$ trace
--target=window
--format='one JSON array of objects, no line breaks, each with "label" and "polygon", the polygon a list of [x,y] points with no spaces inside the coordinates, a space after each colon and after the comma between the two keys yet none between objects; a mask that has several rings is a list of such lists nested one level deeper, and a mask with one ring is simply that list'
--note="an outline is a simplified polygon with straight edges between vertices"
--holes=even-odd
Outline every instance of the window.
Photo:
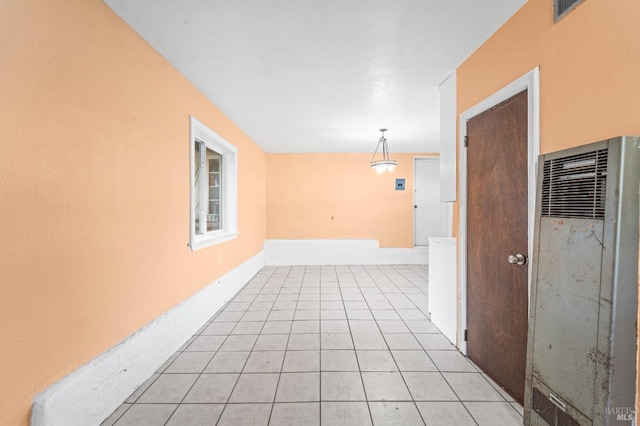
[{"label": "window", "polygon": [[190,233],[190,245],[192,250],[196,250],[238,237],[237,235],[237,148],[193,117],[190,117],[190,180],[191,186]]}]

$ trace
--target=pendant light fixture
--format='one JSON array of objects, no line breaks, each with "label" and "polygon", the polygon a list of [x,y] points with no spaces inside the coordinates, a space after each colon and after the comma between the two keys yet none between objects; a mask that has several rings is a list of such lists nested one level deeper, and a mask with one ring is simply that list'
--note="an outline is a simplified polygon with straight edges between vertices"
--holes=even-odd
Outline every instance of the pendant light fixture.
[{"label": "pendant light fixture", "polygon": [[[377,146],[375,150],[370,163],[370,167],[374,169],[379,173],[383,173],[385,171],[393,171],[397,164],[395,160],[390,159],[388,147],[387,140],[383,134],[387,131],[386,127],[379,130],[382,134],[380,138]],[[382,144],[382,153],[381,151],[382,158],[378,160],[375,160],[376,155]]]}]

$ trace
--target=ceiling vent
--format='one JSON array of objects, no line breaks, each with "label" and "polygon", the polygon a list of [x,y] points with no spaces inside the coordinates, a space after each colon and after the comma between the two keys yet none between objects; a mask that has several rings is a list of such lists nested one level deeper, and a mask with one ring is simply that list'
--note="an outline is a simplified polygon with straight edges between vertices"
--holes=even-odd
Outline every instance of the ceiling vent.
[{"label": "ceiling vent", "polygon": [[554,21],[557,22],[571,11],[581,3],[584,1],[582,0],[554,0]]}]

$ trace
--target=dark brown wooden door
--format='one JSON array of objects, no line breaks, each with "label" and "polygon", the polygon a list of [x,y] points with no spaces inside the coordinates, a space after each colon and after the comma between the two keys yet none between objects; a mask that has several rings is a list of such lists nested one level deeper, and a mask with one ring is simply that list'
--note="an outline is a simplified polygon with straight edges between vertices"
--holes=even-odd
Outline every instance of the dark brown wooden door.
[{"label": "dark brown wooden door", "polygon": [[528,191],[527,92],[524,91],[473,118],[467,122],[467,177],[467,353],[470,359],[520,403],[524,400],[528,313],[528,266],[508,263],[509,255],[522,254],[528,258],[528,216],[527,197]]}]

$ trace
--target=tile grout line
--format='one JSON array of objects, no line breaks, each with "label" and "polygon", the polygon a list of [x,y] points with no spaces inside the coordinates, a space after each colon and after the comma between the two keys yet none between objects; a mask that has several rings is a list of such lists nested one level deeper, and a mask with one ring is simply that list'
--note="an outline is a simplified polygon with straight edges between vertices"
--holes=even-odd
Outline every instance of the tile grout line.
[{"label": "tile grout line", "polygon": [[[239,306],[244,308],[228,312],[242,312],[242,315],[235,320],[231,321],[222,320],[221,323],[232,322],[233,326],[224,337],[211,358],[197,375],[197,377],[186,392],[179,403],[175,406],[165,423],[169,423],[176,415],[181,406],[189,406],[193,404],[185,401],[186,397],[201,377],[210,373],[205,372],[216,356],[221,353],[220,349],[232,335],[233,331],[242,325],[242,320],[251,310],[251,305],[262,300],[260,296],[263,291],[267,291],[266,295],[275,299],[267,312],[267,316],[262,322],[255,341],[252,346],[247,357],[239,371],[236,381],[224,404],[212,403],[205,403],[209,405],[223,405],[216,424],[220,422],[229,405],[234,406],[241,404],[250,404],[246,401],[230,402],[231,396],[237,387],[242,374],[250,374],[246,371],[250,357],[258,352],[256,347],[261,336],[267,336],[264,333],[269,317],[277,305],[279,297],[285,294],[296,294],[293,307],[293,316],[287,336],[283,358],[281,362],[275,389],[269,412],[268,422],[272,421],[276,406],[276,398],[283,373],[287,354],[296,350],[289,351],[288,346],[294,334],[309,335],[316,334],[308,332],[313,329],[307,325],[298,328],[302,332],[294,333],[295,325],[311,320],[312,316],[305,312],[296,320],[296,313],[311,309],[299,309],[301,299],[317,298],[318,310],[319,343],[318,347],[319,357],[319,396],[317,402],[319,406],[319,423],[323,419],[322,402],[350,402],[365,403],[369,412],[369,419],[373,423],[373,414],[370,402],[410,402],[403,399],[383,399],[370,401],[364,382],[364,376],[354,338],[352,326],[355,322],[366,319],[365,312],[356,312],[353,319],[348,315],[348,311],[359,310],[362,305],[366,306],[366,310],[372,318],[378,332],[382,336],[386,349],[372,347],[371,351],[382,350],[390,354],[397,370],[419,416],[425,422],[416,400],[404,377],[403,372],[400,368],[396,352],[414,350],[404,344],[402,337],[397,343],[389,343],[388,339],[396,334],[409,335],[420,344],[415,349],[426,356],[425,361],[428,359],[434,366],[438,374],[452,391],[457,403],[462,405],[461,410],[469,416],[476,425],[477,419],[472,415],[467,403],[471,402],[485,404],[492,403],[507,404],[520,416],[518,409],[505,395],[500,392],[484,373],[472,364],[474,371],[457,371],[448,367],[444,370],[435,363],[421,340],[417,340],[417,335],[415,330],[424,331],[422,324],[416,323],[414,328],[408,326],[408,321],[431,321],[426,317],[427,313],[419,308],[418,302],[413,300],[412,295],[417,296],[423,303],[425,294],[421,288],[413,281],[420,282],[421,274],[426,274],[425,268],[421,267],[417,269],[395,265],[361,265],[357,266],[349,265],[342,266],[330,265],[324,265],[315,269],[311,270],[309,266],[296,267],[286,266],[286,274],[279,268],[270,269],[264,268],[259,272],[218,312],[212,317],[191,337],[191,341],[181,347],[170,359],[174,357],[164,368],[153,374],[158,376],[130,403],[123,402],[126,408],[117,418],[107,419],[114,424],[122,424],[124,417],[134,405],[171,405],[175,403],[142,403],[138,401],[160,377],[183,374],[179,372],[167,372],[177,361],[181,355],[191,352],[197,353],[202,351],[190,351],[186,350],[194,343],[195,338],[202,336],[205,329],[212,324],[222,314],[229,304],[236,302],[243,303],[247,302],[248,306]],[[324,304],[322,298],[323,293],[328,295],[335,294],[340,296],[340,305],[343,310],[354,354],[362,388],[364,393],[364,401],[339,399],[322,401],[322,374],[324,373],[322,359],[322,352],[327,350],[322,343],[323,321]],[[481,375],[490,388],[500,395],[499,401],[462,401],[458,393],[452,388],[449,380],[445,377],[445,373],[459,373],[471,376],[471,373]],[[383,319],[389,314],[381,313],[381,318],[375,317],[371,303],[376,300],[383,300],[391,306],[387,311],[392,311],[398,318]],[[310,286],[305,286],[305,275],[310,275],[311,271],[314,275],[318,274],[321,281],[317,284],[309,281]],[[389,324],[389,332],[383,332],[380,322],[399,320],[397,324]],[[401,316],[402,308],[413,311],[414,309],[422,314],[424,318],[411,318],[416,316],[418,312],[406,312]],[[316,401],[282,401],[292,404],[316,403]],[[400,323],[407,328],[407,332],[395,333]],[[446,349],[440,349],[438,345],[432,352],[456,352]],[[438,340],[426,340],[427,347],[432,346],[430,342],[440,345]],[[242,295],[242,300],[237,300],[243,290],[249,290],[249,286],[251,291]],[[269,371],[259,371],[251,374],[273,374]],[[425,372],[423,367],[415,367],[416,372]],[[304,306],[315,310],[313,303],[308,303]],[[297,351],[307,351],[306,345],[302,345]],[[314,371],[291,371],[297,373],[310,373]],[[285,302],[282,309],[287,310],[286,299],[281,302]],[[428,332],[425,334],[441,335],[441,333]],[[334,319],[335,314],[328,314],[329,319]],[[186,362],[184,370],[188,370],[190,364]],[[426,402],[435,402],[439,403],[444,401],[427,400]],[[323,275],[328,279],[336,281],[323,281]],[[413,372],[414,366],[409,365],[412,369],[404,372]],[[406,301],[410,302],[412,307],[407,307]],[[255,327],[251,325],[247,331],[251,331]],[[281,327],[276,327],[273,331],[280,331]],[[396,346],[400,348],[392,350],[391,346]],[[328,296],[326,301],[331,301],[332,297]],[[401,294],[405,299],[398,300]],[[375,328],[367,326],[365,330]],[[454,379],[458,382],[458,377],[450,377]],[[211,374],[224,373],[220,372],[212,372]],[[295,281],[287,281],[293,277]],[[361,349],[363,353],[369,349]],[[266,403],[256,403],[256,405],[262,405]],[[345,333],[330,333],[338,335]],[[266,406],[263,412],[266,416]],[[269,273],[262,275],[263,271]],[[360,304],[359,299],[365,303]],[[269,352],[273,349],[265,349]],[[314,295],[307,297],[303,295]],[[279,318],[273,321],[280,321]],[[212,334],[213,337],[219,334]],[[461,375],[460,380],[464,381]],[[301,276],[301,281],[297,282]],[[375,289],[375,293],[370,291]],[[275,294],[270,294],[271,290]],[[351,306],[348,310],[347,305]],[[201,403],[192,403],[196,405]]]},{"label": "tile grout line", "polygon": [[[180,373],[165,373],[181,354],[182,355],[186,351],[181,348],[187,349],[192,344],[195,336],[201,336],[203,331],[214,321],[235,298],[238,295],[236,294],[205,322],[205,324],[197,330],[195,334],[188,339],[176,352],[169,357],[157,371],[153,373],[151,377],[156,374],[158,375],[154,381],[147,386],[145,390],[137,397],[133,403],[127,404],[126,400],[122,405],[126,404],[130,406],[113,422],[113,426],[117,425],[129,409],[137,404],[144,404],[139,402],[139,400],[158,379],[165,374],[182,374]],[[205,366],[194,382],[189,388],[179,403],[177,403],[175,408],[167,419],[165,423],[169,422],[177,410],[202,374],[211,361],[211,360]],[[263,269],[259,271],[253,276],[249,282],[242,287],[238,294],[252,281],[261,273]],[[173,356],[174,358],[167,366],[163,368],[164,364],[172,358]],[[211,359],[217,354],[218,350],[217,349]],[[220,346],[221,346],[229,335],[227,335]],[[173,403],[164,403],[167,404],[175,404]],[[162,372],[158,372],[162,368]],[[137,388],[132,394],[136,392]],[[127,399],[132,396],[130,395]]]},{"label": "tile grout line", "polygon": [[[215,352],[211,359],[203,368],[202,370],[189,388],[185,393],[180,402],[178,402],[175,408],[164,424],[166,425],[171,419],[175,413],[182,404],[199,379],[201,378],[203,373],[206,368],[211,362],[215,356],[219,351],[219,350],[226,341],[231,334],[228,334],[226,338],[223,341]],[[225,312],[225,309],[236,299],[237,293],[215,314],[206,322],[204,326],[199,329],[194,336],[202,336],[202,331],[205,330],[207,325],[212,323],[219,315],[221,312]],[[161,375],[166,374],[166,370],[177,360],[178,356],[166,368]],[[186,349],[191,346],[192,342],[184,348]],[[239,322],[239,319],[236,323],[235,328]],[[181,354],[185,352],[180,350]],[[238,376],[236,383],[239,378]],[[222,415],[221,411],[220,418]],[[246,287],[246,283],[244,287],[242,288]],[[180,374],[179,372],[175,374]]]},{"label": "tile grout line", "polygon": [[[184,401],[189,393],[193,388],[197,382],[202,376],[203,373],[206,368],[211,362],[230,334],[223,340],[223,341],[218,348],[214,353],[211,359],[204,367],[192,384],[186,392],[169,417],[164,424],[166,425],[171,419]],[[219,310],[217,314],[213,315],[202,328],[197,331],[196,336],[201,336],[204,329],[207,324],[211,324],[212,320],[213,320],[218,316],[220,312],[225,312],[225,309],[234,301],[236,296],[234,296]],[[177,360],[178,356],[163,372],[162,374],[166,374],[166,370]],[[193,342],[184,348],[187,349]],[[181,351],[181,354],[185,352],[186,351]]]},{"label": "tile grout line", "polygon": [[[384,334],[381,329],[377,319],[375,317],[372,311],[372,315],[376,324],[385,343],[397,369],[398,369],[398,373],[402,380],[408,392],[411,397],[413,404],[413,405],[416,409],[424,425],[426,423],[417,405],[414,397],[412,392],[407,383],[398,364],[386,338],[385,338]],[[386,299],[386,295],[384,293],[378,286],[373,277],[372,278],[374,282],[374,283],[378,288]],[[406,326],[407,326],[403,318],[398,315],[401,319],[402,323]],[[411,329],[409,329],[411,333],[415,340],[415,337]],[[368,302],[365,297],[365,304],[366,302],[368,307],[369,306]],[[394,306],[390,304],[394,309],[393,310],[397,313]],[[389,303],[390,302],[387,298],[387,302]],[[426,351],[422,350],[426,353]],[[422,346],[422,344],[419,345]]]},{"label": "tile grout line", "polygon": [[[322,404],[322,303],[321,296],[322,276],[321,269],[319,274],[318,295],[319,319],[318,333],[319,332],[318,368],[318,373],[319,393],[318,398],[319,402],[318,411],[319,415],[318,424],[321,425],[322,423],[322,411],[323,413]],[[305,276],[306,274],[306,266],[305,268]]]},{"label": "tile grout line", "polygon": [[[221,411],[219,416],[216,422],[216,426],[219,423],[226,410],[230,400],[231,396],[237,385],[239,381],[243,371],[246,366],[257,341],[260,335],[259,333],[257,339],[252,346],[252,348],[249,352],[249,354],[238,374],[238,376],[227,398],[222,411]],[[227,336],[216,352],[216,354],[218,353],[226,341],[232,334],[231,334],[239,324],[244,314],[236,322],[236,324]],[[260,293],[268,283],[273,275],[273,270],[266,279],[259,291],[254,298],[253,301],[255,301]],[[237,294],[230,300],[234,301]],[[246,309],[245,313],[249,311]]]},{"label": "tile grout line", "polygon": [[[351,323],[346,312],[346,306],[344,306],[344,299],[342,295],[342,291],[340,287],[340,292],[344,307],[347,318],[347,323],[353,346],[354,346],[354,356],[355,356],[358,368],[358,372],[360,377],[364,395],[367,406],[367,409],[369,413],[370,420],[372,425],[374,424],[373,415],[371,411],[371,407],[369,403],[369,397],[368,399],[366,388],[364,384],[364,379],[362,375],[362,371],[359,358],[357,354],[357,349],[355,344],[355,340],[353,337],[353,333],[351,329]],[[359,291],[361,292],[359,284],[356,280]],[[363,294],[363,296],[366,304],[366,299]]]},{"label": "tile grout line", "polygon": [[[282,370],[286,356],[288,346],[291,336],[295,317],[295,313],[296,309],[294,307],[294,311],[292,321],[292,325],[289,331],[285,347],[283,359],[281,364],[277,382],[272,401],[271,408],[267,424],[271,423],[271,417],[272,417],[276,402],[276,397],[277,395],[281,377],[282,377]],[[282,294],[282,290],[285,286],[287,280],[291,272],[292,267],[290,266],[288,270],[287,275],[283,281],[275,301],[274,304],[277,303],[277,298]],[[270,314],[273,310],[273,306],[263,326],[263,328],[266,323]],[[299,298],[299,292],[296,301],[296,308]]]}]

